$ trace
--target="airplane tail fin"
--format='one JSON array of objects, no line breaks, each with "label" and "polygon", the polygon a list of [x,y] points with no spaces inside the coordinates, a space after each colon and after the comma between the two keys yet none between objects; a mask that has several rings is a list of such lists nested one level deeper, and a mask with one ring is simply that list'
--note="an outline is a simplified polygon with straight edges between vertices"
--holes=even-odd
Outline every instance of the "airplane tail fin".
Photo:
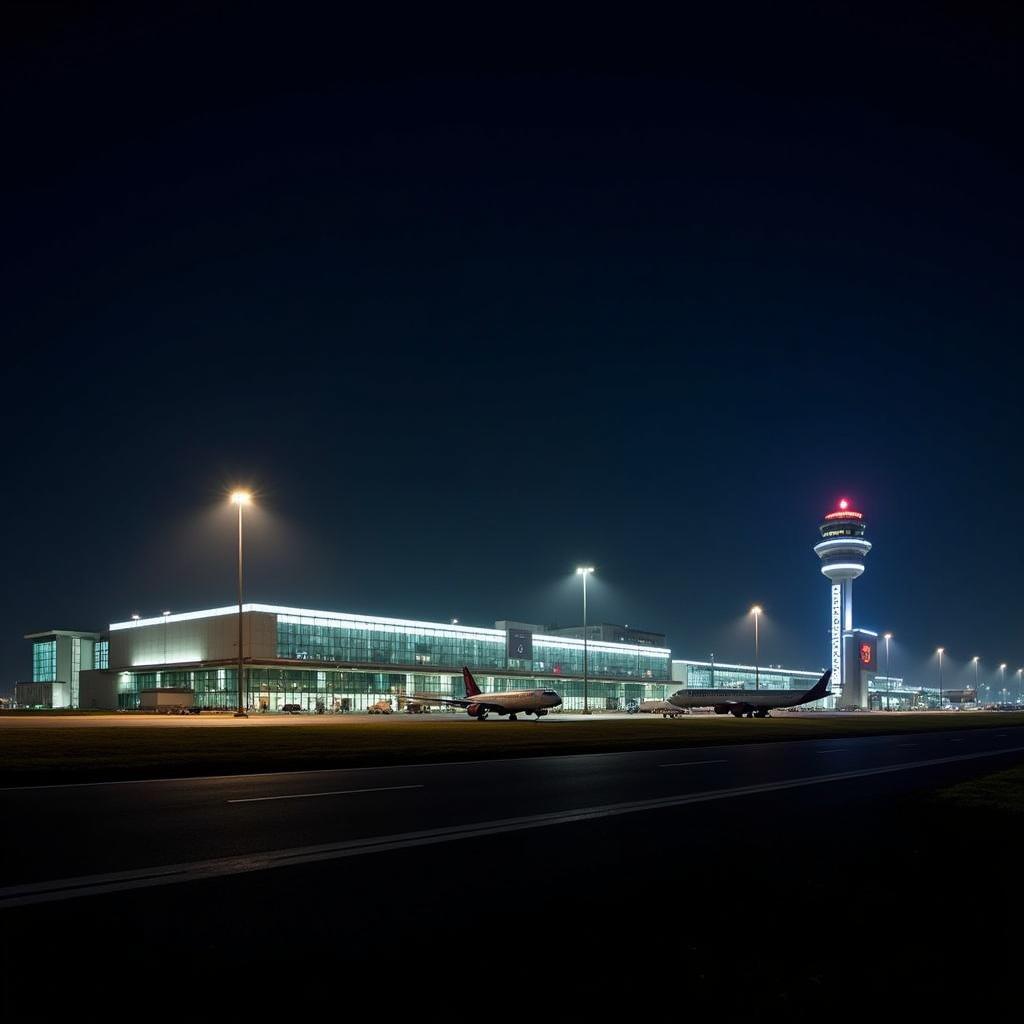
[{"label": "airplane tail fin", "polygon": [[464,666],[462,670],[465,688],[465,695],[467,698],[479,695],[481,692],[473,676],[468,667]]},{"label": "airplane tail fin", "polygon": [[807,703],[824,698],[830,694],[829,687],[828,689],[831,676],[831,669],[825,671],[819,680],[812,689],[807,692],[802,703]]}]

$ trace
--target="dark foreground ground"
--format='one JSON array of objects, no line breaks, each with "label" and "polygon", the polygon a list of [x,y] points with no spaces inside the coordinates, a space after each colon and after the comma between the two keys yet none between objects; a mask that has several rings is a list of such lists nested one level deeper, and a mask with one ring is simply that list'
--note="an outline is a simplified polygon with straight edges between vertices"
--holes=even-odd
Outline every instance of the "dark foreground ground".
[{"label": "dark foreground ground", "polygon": [[0,786],[363,766],[688,747],[924,733],[951,730],[1000,729],[1024,724],[1024,713],[884,713],[837,715],[777,713],[765,720],[737,720],[730,716],[696,715],[667,720],[657,716],[549,716],[541,721],[489,719],[481,723],[462,715],[320,716],[258,715],[240,721],[227,714],[176,716],[133,714],[25,714],[0,714]]},{"label": "dark foreground ground", "polygon": [[[719,1019],[767,1019],[969,1013],[973,1019],[1003,1019],[996,1008],[1016,1000],[1021,954],[1024,779],[1024,729],[1009,728],[1002,737],[967,730],[923,736],[694,749],[666,762],[658,753],[444,768],[382,769],[380,778],[336,774],[7,793],[1,808],[9,837],[2,854],[7,882],[27,882],[115,868],[176,863],[201,858],[528,813],[828,774],[833,781],[617,816],[85,898],[0,909],[5,1008],[44,1016],[71,995],[77,1007],[123,1013],[260,1011],[282,1002],[293,1013],[312,1005],[333,1013],[497,1014],[550,1011],[563,1002],[571,1012],[712,1013]],[[937,763],[887,774],[838,779],[849,772],[924,760]],[[305,797],[370,786],[423,784],[422,790]],[[978,751],[983,758],[948,761]]]}]

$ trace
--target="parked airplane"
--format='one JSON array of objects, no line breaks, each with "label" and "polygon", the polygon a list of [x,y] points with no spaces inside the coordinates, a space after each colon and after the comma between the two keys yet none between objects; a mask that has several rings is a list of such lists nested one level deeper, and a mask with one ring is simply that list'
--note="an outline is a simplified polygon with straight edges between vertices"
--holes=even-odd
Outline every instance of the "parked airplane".
[{"label": "parked airplane", "polygon": [[490,713],[508,716],[509,720],[516,720],[518,713],[533,714],[539,719],[551,709],[561,705],[561,699],[557,691],[541,689],[485,693],[481,691],[467,666],[462,669],[466,698],[449,698],[430,694],[416,693],[405,699],[422,704],[433,703],[464,708],[469,715],[483,722]]},{"label": "parked airplane", "polygon": [[728,689],[683,689],[668,697],[667,701],[678,708],[712,707],[716,714],[731,714],[737,717],[767,717],[771,709],[794,707],[824,698],[831,694],[828,688],[832,670],[827,670],[810,690],[794,691],[767,689],[744,690]]}]

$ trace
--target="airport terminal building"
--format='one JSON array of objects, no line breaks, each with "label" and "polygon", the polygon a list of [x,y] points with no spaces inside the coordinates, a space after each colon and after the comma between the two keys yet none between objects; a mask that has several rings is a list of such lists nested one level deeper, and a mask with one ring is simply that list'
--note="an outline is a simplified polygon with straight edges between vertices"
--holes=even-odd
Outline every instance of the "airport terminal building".
[{"label": "airport terminal building", "polygon": [[[493,628],[254,604],[243,605],[243,703],[251,710],[272,712],[292,704],[309,711],[364,711],[382,699],[427,692],[443,696],[463,696],[461,666],[469,666],[483,689],[496,691],[556,687],[566,711],[582,710],[584,699],[584,639],[570,626],[551,633],[534,632],[528,624],[503,621]],[[238,700],[238,608],[226,607],[113,623],[106,634],[51,630],[25,637],[33,643],[33,681],[18,684],[19,705],[135,710],[144,691],[171,688],[191,691],[195,704],[208,709],[234,709]],[[663,699],[679,688],[753,687],[755,667],[673,659],[671,649],[653,644],[660,636],[642,631],[632,643],[593,639],[589,629],[586,643],[588,704],[592,710],[622,710],[633,700]],[[761,688],[806,690],[820,673],[761,666],[757,671]],[[57,651],[73,648],[78,637],[78,660],[62,659]],[[629,635],[604,624],[604,635]]]},{"label": "airport terminal building", "polygon": [[[425,691],[443,696],[463,696],[462,665],[470,666],[483,689],[500,691],[556,685],[569,709],[583,707],[583,639],[539,634],[516,628],[497,629],[246,603],[242,613],[243,701],[249,709],[274,711],[291,704],[310,711],[363,711],[381,700]],[[111,624],[106,667],[83,666],[77,686],[80,708],[138,708],[142,691],[163,688],[191,689],[198,707],[235,708],[238,698],[238,609],[229,607]],[[672,686],[671,651],[663,647],[587,640],[589,703],[596,709],[622,706],[626,700],[665,695]]]}]

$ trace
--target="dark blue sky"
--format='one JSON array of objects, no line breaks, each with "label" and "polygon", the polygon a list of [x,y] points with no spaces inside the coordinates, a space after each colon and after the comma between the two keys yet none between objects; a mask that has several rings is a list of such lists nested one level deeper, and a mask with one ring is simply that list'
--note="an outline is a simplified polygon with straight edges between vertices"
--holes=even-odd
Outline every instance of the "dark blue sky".
[{"label": "dark blue sky", "polygon": [[951,673],[972,654],[1024,665],[1019,619],[1021,468],[1021,27],[1007,7],[910,5],[881,22],[846,4],[807,4],[781,18],[731,8],[718,23],[628,24],[439,19],[374,24],[211,4],[165,14],[51,5],[20,12],[6,34],[3,299],[6,583],[0,598],[2,687],[31,672],[26,630],[99,627],[128,616],[232,602],[232,520],[218,502],[236,480],[256,486],[248,594],[252,600],[423,618],[573,620],[579,616],[574,564],[596,564],[593,617],[664,630],[680,656],[750,660],[749,605],[765,606],[764,660],[815,667],[827,661],[827,586],[811,550],[819,517],[843,493],[865,510],[875,550],[855,591],[858,624],[897,633],[902,671],[912,674],[939,642],[948,647]]}]

